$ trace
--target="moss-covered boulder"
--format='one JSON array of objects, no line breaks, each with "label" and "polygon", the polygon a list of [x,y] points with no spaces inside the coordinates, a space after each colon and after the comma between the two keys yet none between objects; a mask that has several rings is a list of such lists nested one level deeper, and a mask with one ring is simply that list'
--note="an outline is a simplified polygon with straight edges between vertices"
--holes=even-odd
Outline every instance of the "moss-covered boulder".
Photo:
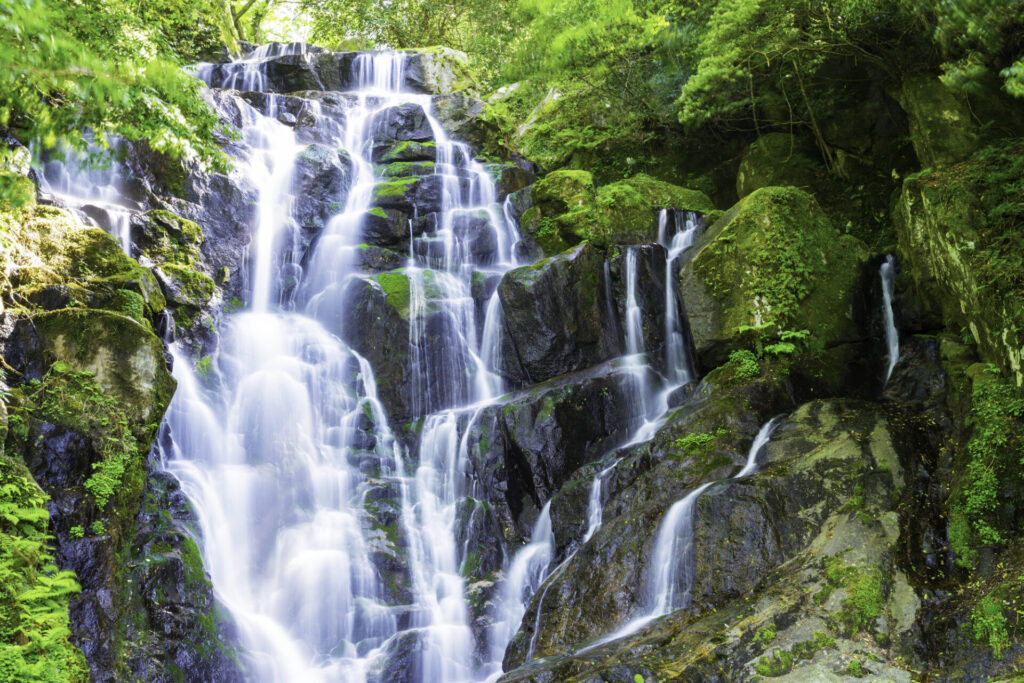
[{"label": "moss-covered boulder", "polygon": [[860,338],[856,306],[862,268],[868,256],[866,247],[857,239],[837,232],[812,196],[794,188],[761,188],[742,200],[706,232],[698,245],[696,254],[681,272],[681,289],[696,350],[705,366],[716,366],[732,351],[746,344],[777,338],[783,331],[806,332],[817,346],[831,346]]},{"label": "moss-covered boulder", "polygon": [[751,144],[743,155],[737,175],[736,188],[737,194],[741,198],[762,187],[777,186],[794,186],[806,189],[815,185],[817,171],[821,164],[815,161],[816,152],[812,146],[794,135],[783,133],[767,133]]},{"label": "moss-covered boulder", "polygon": [[406,84],[414,90],[437,95],[441,95],[475,88],[467,54],[447,47],[415,48],[405,62],[405,74]]},{"label": "moss-covered boulder", "polygon": [[77,370],[92,373],[98,385],[122,402],[127,412],[143,425],[160,421],[174,391],[175,382],[167,368],[162,341],[149,329],[127,316],[108,311],[75,309],[65,309],[33,315],[30,322],[38,331],[45,366],[58,360]]},{"label": "moss-covered boulder", "polygon": [[1024,282],[1021,275],[1020,256],[1024,248],[1019,228],[1021,213],[1014,210],[1013,178],[1020,178],[1019,144],[1004,153],[985,154],[945,170],[932,172],[905,180],[895,212],[895,224],[901,262],[910,275],[918,296],[933,303],[945,319],[967,329],[978,344],[982,357],[1012,375],[1017,386],[1024,386]]},{"label": "moss-covered boulder", "polygon": [[505,274],[497,288],[504,313],[506,328],[514,353],[503,355],[503,374],[520,381],[537,382],[587,367],[619,355],[620,348],[604,282],[604,259],[598,250],[588,244],[583,244],[563,254],[512,270]]},{"label": "moss-covered boulder", "polygon": [[656,241],[657,212],[663,208],[709,212],[714,207],[704,193],[676,186],[641,174],[625,180],[595,188],[592,175],[587,171],[559,170],[548,174],[534,184],[531,193],[533,206],[522,215],[523,228],[550,256],[584,240],[601,247],[613,244],[633,244]]}]

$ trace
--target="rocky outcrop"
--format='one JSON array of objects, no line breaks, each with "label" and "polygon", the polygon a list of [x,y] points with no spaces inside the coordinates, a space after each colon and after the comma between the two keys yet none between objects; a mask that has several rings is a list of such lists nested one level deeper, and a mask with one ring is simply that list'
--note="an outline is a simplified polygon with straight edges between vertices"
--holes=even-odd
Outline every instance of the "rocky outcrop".
[{"label": "rocky outcrop", "polygon": [[546,175],[534,185],[531,193],[533,206],[522,214],[522,230],[538,243],[548,255],[560,252],[584,240],[601,247],[613,244],[636,244],[656,241],[657,212],[664,208],[705,212],[714,208],[707,196],[700,192],[686,189],[643,175],[595,188],[592,174],[586,171],[560,170]]},{"label": "rocky outcrop", "polygon": [[737,174],[737,195],[741,198],[762,187],[781,186],[794,186],[806,189],[815,185],[816,176],[821,166],[815,159],[816,151],[813,146],[791,134],[779,133],[770,133],[762,136],[748,147],[741,160]]},{"label": "rocky outcrop", "polygon": [[[836,401],[805,404],[782,424],[769,443],[761,472],[743,480],[727,481],[707,489],[695,509],[692,605],[625,638],[575,655],[558,655],[568,642],[581,643],[617,626],[639,601],[643,583],[642,567],[626,558],[633,553],[649,558],[641,529],[656,528],[660,495],[618,493],[620,511],[572,561],[564,572],[552,577],[533,656],[554,655],[510,673],[503,680],[555,681],[583,674],[624,682],[640,677],[695,679],[724,675],[731,680],[755,680],[761,676],[789,675],[791,680],[804,680],[830,672],[861,671],[865,674],[910,681],[911,671],[892,663],[911,652],[919,633],[918,614],[924,601],[895,563],[890,547],[900,535],[894,498],[906,481],[892,426],[878,409],[866,403]],[[701,482],[720,478],[738,458],[738,452],[716,467],[713,452],[702,474],[691,456],[680,458],[680,492]],[[517,637],[505,661],[512,665],[526,650]],[[538,602],[536,597],[523,623],[528,631]],[[608,593],[593,595],[584,586],[608,586]],[[632,486],[641,486],[661,465]],[[601,576],[575,576],[578,570]],[[719,448],[731,440],[721,436]]]},{"label": "rocky outcrop", "polygon": [[859,298],[863,265],[867,259],[867,248],[856,238],[839,234],[811,196],[794,188],[761,188],[742,200],[706,231],[693,257],[682,269],[681,288],[697,353],[704,367],[713,367],[723,362],[731,350],[776,340],[785,331],[807,334],[818,345],[828,347],[861,339],[862,306]]},{"label": "rocky outcrop", "polygon": [[895,212],[894,221],[902,261],[910,275],[917,296],[928,302],[948,321],[954,321],[969,330],[984,358],[999,365],[1006,372],[1011,373],[1018,387],[1024,385],[1024,312],[1019,304],[1022,291],[1015,267],[1004,261],[999,254],[1014,239],[1011,225],[991,219],[983,197],[989,176],[1000,172],[1000,159],[988,163],[978,160],[955,166],[946,171],[936,171],[905,181]]}]

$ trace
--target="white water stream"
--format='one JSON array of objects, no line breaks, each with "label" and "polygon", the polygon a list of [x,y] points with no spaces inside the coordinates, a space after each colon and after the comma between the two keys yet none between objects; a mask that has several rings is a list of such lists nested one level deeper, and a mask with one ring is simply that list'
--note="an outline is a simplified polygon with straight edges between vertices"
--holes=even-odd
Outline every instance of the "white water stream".
[{"label": "white water stream", "polygon": [[895,266],[894,258],[890,253],[880,267],[880,275],[883,297],[883,315],[887,353],[887,365],[884,383],[887,383],[899,359],[899,337],[895,322],[893,305]]}]

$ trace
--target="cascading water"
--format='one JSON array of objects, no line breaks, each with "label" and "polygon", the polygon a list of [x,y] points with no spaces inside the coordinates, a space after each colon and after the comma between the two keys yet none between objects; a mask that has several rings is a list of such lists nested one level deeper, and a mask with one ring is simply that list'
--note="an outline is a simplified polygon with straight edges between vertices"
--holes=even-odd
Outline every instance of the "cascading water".
[{"label": "cascading water", "polygon": [[530,542],[517,553],[505,576],[494,617],[494,623],[491,629],[491,649],[492,671],[488,680],[496,680],[501,673],[501,663],[506,646],[519,627],[530,598],[544,581],[554,552],[554,539],[550,515],[550,501],[542,509],[532,532]]},{"label": "cascading water", "polygon": [[140,205],[131,199],[132,191],[124,179],[130,176],[118,160],[108,160],[106,168],[88,166],[87,155],[68,150],[64,150],[64,159],[50,159],[40,164],[36,170],[41,192],[47,194],[71,210],[74,216],[83,223],[98,226],[116,238],[125,252],[130,254],[130,220],[132,211],[140,209]]},{"label": "cascading water", "polygon": [[[450,140],[431,110],[431,96],[403,92],[405,55],[398,53],[360,54],[354,64],[356,87],[341,121],[326,116],[312,133],[312,141],[344,150],[352,161],[352,185],[341,213],[332,217],[306,260],[293,298],[284,297],[282,261],[296,227],[289,179],[302,148],[293,130],[277,121],[277,96],[267,94],[261,112],[239,101],[249,153],[238,165],[259,191],[257,224],[250,248],[251,306],[228,319],[216,360],[214,382],[199,382],[183,350],[175,349],[180,386],[166,420],[173,447],[165,456],[167,468],[177,476],[196,508],[204,538],[203,550],[218,595],[237,620],[253,680],[360,680],[378,675],[392,650],[413,638],[407,673],[421,681],[466,681],[492,675],[520,617],[509,620],[507,633],[492,633],[493,662],[476,663],[461,571],[463,549],[455,542],[456,511],[466,495],[467,432],[483,406],[503,390],[499,375],[501,307],[496,295],[490,297],[480,328],[470,288],[474,271],[495,278],[514,266],[518,234],[508,209],[497,204],[493,181],[464,145]],[[371,156],[378,113],[411,104],[422,108],[437,148],[436,176],[441,186],[441,205],[433,235],[410,233],[410,256],[403,271],[409,282],[409,356],[412,360],[412,419],[423,420],[416,454],[405,454],[392,437],[369,363],[331,333],[346,282],[364,276],[352,263],[376,183]],[[213,87],[266,89],[263,60],[277,53],[301,54],[305,48],[292,46],[252,53],[232,64],[196,68],[195,73]],[[545,509],[526,558],[521,554],[508,570],[509,610],[515,611],[527,588],[538,583],[550,559],[550,517]],[[386,584],[372,558],[388,550],[379,530],[384,521],[401,528],[409,590],[405,594]],[[378,501],[391,495],[398,501],[394,519],[380,519]]]},{"label": "cascading water", "polygon": [[[644,614],[630,621],[613,633],[598,640],[583,650],[587,650],[635,633],[655,619],[690,604],[693,578],[694,522],[696,504],[707,489],[718,482],[708,482],[692,490],[671,506],[662,519],[655,538],[646,584],[646,609]],[[749,450],[745,464],[731,479],[739,479],[756,473],[759,466],[758,460],[783,416],[775,416],[761,427]]]},{"label": "cascading water", "polygon": [[893,306],[894,284],[894,258],[890,253],[880,267],[880,276],[883,298],[883,314],[887,355],[887,365],[884,383],[887,383],[899,359],[899,337],[895,322]]}]

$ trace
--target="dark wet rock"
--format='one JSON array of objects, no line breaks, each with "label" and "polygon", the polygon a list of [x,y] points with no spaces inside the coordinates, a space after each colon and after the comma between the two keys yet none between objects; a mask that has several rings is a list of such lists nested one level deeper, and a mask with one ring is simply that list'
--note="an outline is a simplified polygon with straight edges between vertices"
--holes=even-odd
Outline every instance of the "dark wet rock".
[{"label": "dark wet rock", "polygon": [[502,355],[502,372],[515,382],[537,382],[590,366],[619,355],[620,349],[614,334],[615,326],[608,313],[609,307],[605,294],[603,258],[597,250],[585,244],[566,253],[509,271],[503,278],[498,289],[505,316],[506,328],[514,353]]},{"label": "dark wet rock", "polygon": [[420,105],[415,103],[408,103],[400,105],[389,107],[375,114],[370,123],[370,127],[376,144],[405,141],[418,142],[427,142],[433,140],[433,133],[425,113]]},{"label": "dark wet rock", "polygon": [[502,202],[510,195],[531,186],[536,180],[534,174],[513,164],[487,164],[485,168],[494,180],[496,188],[497,201]]},{"label": "dark wet rock", "polygon": [[509,540],[526,538],[541,508],[570,478],[575,471],[627,440],[642,421],[637,399],[641,379],[649,370],[638,369],[619,363],[606,363],[585,371],[537,385],[483,410],[473,424],[469,442],[474,478],[494,507]]},{"label": "dark wet rock", "polygon": [[396,251],[372,245],[361,245],[357,252],[357,265],[362,269],[374,272],[390,271],[401,267],[406,262],[406,257]]},{"label": "dark wet rock", "polygon": [[321,229],[330,217],[341,212],[347,199],[352,180],[352,161],[346,153],[317,144],[308,146],[297,158],[292,180],[293,188],[296,197],[300,198],[294,217],[300,226],[306,228]]}]

